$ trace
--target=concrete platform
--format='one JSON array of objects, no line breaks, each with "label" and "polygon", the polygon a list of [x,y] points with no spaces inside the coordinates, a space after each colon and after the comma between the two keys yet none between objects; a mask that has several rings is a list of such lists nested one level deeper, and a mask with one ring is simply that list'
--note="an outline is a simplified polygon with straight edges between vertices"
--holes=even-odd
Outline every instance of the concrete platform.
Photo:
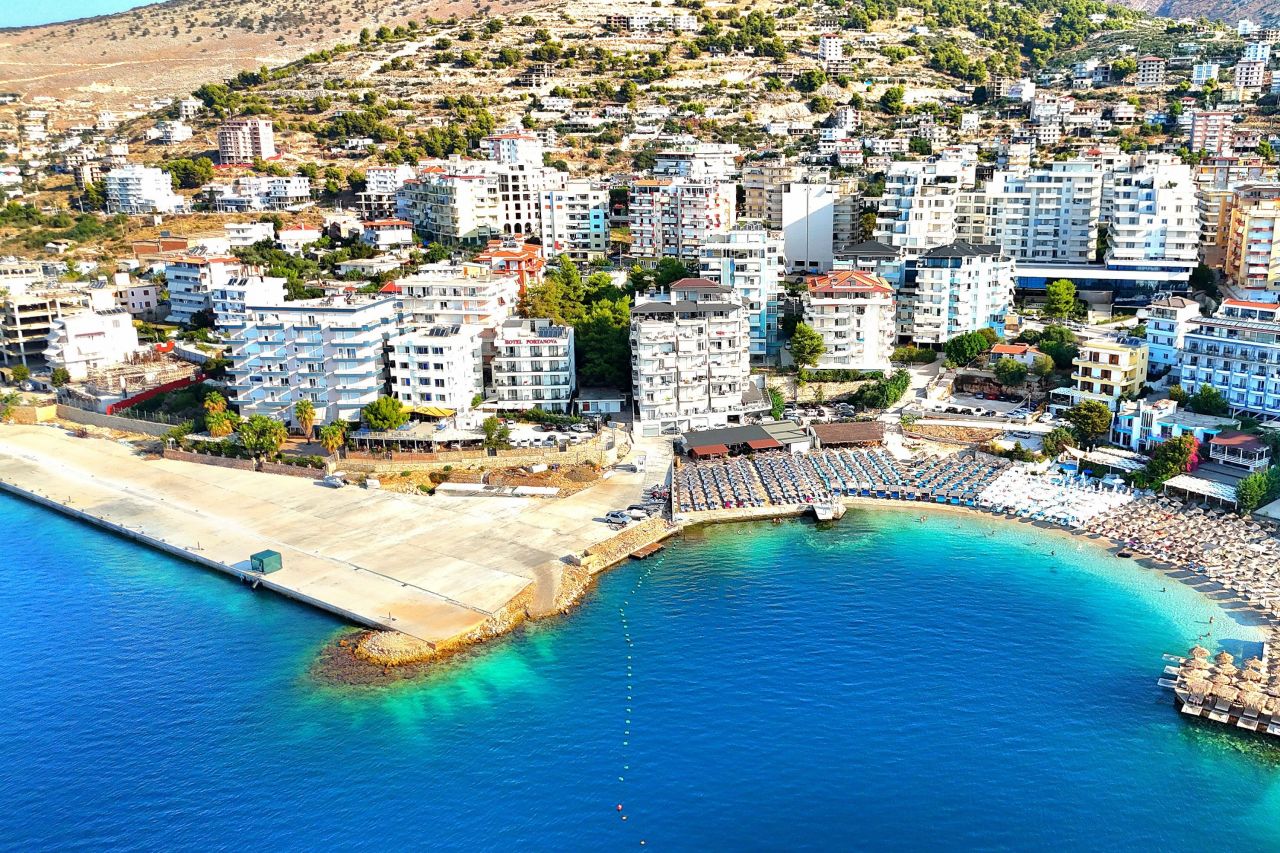
[{"label": "concrete platform", "polygon": [[[550,606],[564,557],[612,536],[610,528],[596,520],[607,511],[636,501],[644,486],[665,478],[670,446],[646,441],[636,452],[648,454],[647,472],[620,474],[566,499],[404,495],[356,488],[330,489],[309,480],[161,459],[144,461],[129,445],[97,439],[79,439],[53,427],[0,426],[0,483],[68,509],[102,525],[224,571],[261,580],[261,585],[330,611],[359,624],[398,630],[437,643],[476,628],[533,584],[535,602]],[[248,556],[266,548],[281,552],[284,569],[263,577],[249,571]]]}]

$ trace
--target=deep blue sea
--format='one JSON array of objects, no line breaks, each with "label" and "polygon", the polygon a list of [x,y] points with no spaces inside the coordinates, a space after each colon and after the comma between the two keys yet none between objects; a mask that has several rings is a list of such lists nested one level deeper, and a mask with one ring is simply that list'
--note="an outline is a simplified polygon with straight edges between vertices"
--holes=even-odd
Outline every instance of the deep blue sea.
[{"label": "deep blue sea", "polygon": [[341,691],[319,687],[306,675],[316,650],[342,626],[323,615],[0,494],[0,542],[6,568],[0,631],[0,850],[557,850],[644,849],[663,850],[1275,850],[1280,848],[1280,747],[1183,721],[1156,682],[1163,652],[1183,649],[1206,629],[1239,652],[1259,636],[1187,587],[1062,535],[954,514],[853,510],[839,524],[736,525],[694,532],[650,560],[615,569],[573,614],[503,639],[407,688]]},{"label": "deep blue sea", "polygon": [[17,0],[0,0],[0,28],[11,27],[32,26],[116,13],[137,7],[159,2],[161,0],[48,0],[44,2],[22,3]]}]

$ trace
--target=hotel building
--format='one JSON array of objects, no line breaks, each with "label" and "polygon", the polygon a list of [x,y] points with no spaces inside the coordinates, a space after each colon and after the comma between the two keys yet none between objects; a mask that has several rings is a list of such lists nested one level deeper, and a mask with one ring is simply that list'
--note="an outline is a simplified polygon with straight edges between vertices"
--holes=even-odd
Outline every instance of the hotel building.
[{"label": "hotel building", "polygon": [[699,273],[702,278],[731,287],[740,299],[748,314],[749,326],[749,350],[752,363],[761,363],[777,355],[779,350],[778,327],[779,303],[785,269],[782,240],[760,227],[741,222],[739,227],[725,233],[712,235],[699,251]]},{"label": "hotel building", "polygon": [[536,408],[551,412],[567,413],[576,384],[574,328],[557,325],[546,319],[510,319],[499,328],[494,343],[494,356],[492,364],[492,385],[498,408],[504,410],[522,410]]},{"label": "hotel building", "polygon": [[1202,317],[1187,331],[1181,357],[1180,381],[1183,388],[1193,394],[1203,385],[1210,385],[1222,393],[1233,411],[1249,413],[1265,419],[1280,418],[1280,309],[1277,304],[1226,299],[1212,317]]},{"label": "hotel building", "polygon": [[904,341],[923,345],[943,343],[958,335],[986,328],[1003,330],[1006,315],[1012,304],[1014,285],[1014,262],[997,246],[958,242],[928,250],[917,258],[908,260],[903,285],[898,294],[898,336]]},{"label": "hotel building", "polygon": [[822,336],[825,348],[816,365],[816,369],[862,370],[885,370],[889,368],[895,337],[895,306],[892,287],[882,278],[859,271],[839,271],[809,278],[807,282],[808,297],[805,308],[805,321]]},{"label": "hotel building", "polygon": [[471,410],[473,400],[484,392],[481,329],[473,325],[451,325],[447,326],[432,326],[393,337],[387,342],[389,369],[392,394],[410,408],[448,409],[457,412]]}]

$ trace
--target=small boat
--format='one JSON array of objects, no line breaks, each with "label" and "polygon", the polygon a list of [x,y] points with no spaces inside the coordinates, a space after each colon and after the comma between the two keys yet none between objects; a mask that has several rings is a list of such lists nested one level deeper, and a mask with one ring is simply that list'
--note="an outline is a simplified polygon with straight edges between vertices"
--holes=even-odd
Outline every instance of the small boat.
[{"label": "small boat", "polygon": [[1125,558],[1130,558],[1134,555],[1131,551],[1125,550],[1121,550],[1117,555],[1118,557]]}]

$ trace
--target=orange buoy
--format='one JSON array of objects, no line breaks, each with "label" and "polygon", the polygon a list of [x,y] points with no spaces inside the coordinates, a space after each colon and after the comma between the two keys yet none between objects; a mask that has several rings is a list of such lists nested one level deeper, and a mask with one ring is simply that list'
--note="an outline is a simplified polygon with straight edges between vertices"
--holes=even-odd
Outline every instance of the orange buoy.
[{"label": "orange buoy", "polygon": [[616,807],[617,811],[622,812],[623,808],[622,804],[618,804]]}]

